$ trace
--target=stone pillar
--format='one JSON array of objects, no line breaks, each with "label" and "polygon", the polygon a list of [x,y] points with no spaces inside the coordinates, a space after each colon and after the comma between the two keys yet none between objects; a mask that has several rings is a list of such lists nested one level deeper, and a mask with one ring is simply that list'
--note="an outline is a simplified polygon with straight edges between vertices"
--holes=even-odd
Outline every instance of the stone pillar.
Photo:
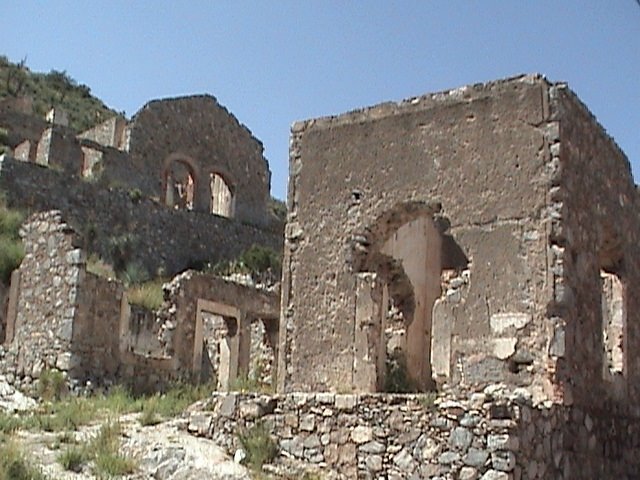
[{"label": "stone pillar", "polygon": [[6,321],[5,343],[12,343],[15,333],[17,314],[17,308],[20,291],[20,282],[21,274],[20,270],[17,269],[12,272],[10,282],[9,300],[8,305]]},{"label": "stone pillar", "polygon": [[238,327],[237,331],[238,341],[238,348],[237,375],[248,375],[250,366],[251,334],[251,324],[252,318],[242,311],[240,317],[238,320]]},{"label": "stone pillar", "polygon": [[228,391],[232,381],[236,379],[238,375],[239,357],[240,346],[239,323],[238,319],[225,317],[227,323],[229,334],[220,344],[220,356],[218,374],[218,386],[221,391]]},{"label": "stone pillar", "polygon": [[380,309],[381,290],[376,281],[378,276],[374,273],[365,272],[356,275],[356,299],[354,345],[353,388],[359,392],[376,392],[379,385],[378,376],[380,345],[382,341],[381,308]]}]

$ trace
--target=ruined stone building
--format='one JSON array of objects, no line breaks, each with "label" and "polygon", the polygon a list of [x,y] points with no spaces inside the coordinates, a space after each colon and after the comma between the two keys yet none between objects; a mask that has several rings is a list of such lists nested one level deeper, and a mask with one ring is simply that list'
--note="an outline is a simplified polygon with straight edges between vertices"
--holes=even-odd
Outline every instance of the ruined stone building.
[{"label": "ruined stone building", "polygon": [[[271,174],[260,142],[230,113],[210,95],[150,101],[128,123],[124,118],[114,117],[88,131],[78,134],[63,124],[46,122],[14,107],[0,105],[0,127],[8,130],[13,156],[5,159],[0,170],[0,186],[6,193],[10,205],[31,210],[58,209],[87,241],[110,238],[131,243],[133,259],[151,273],[175,274],[189,267],[236,257],[253,244],[266,245],[278,251],[281,245],[281,222],[269,212]],[[89,248],[104,257],[109,257],[109,245],[97,240]]]},{"label": "ruined stone building", "polygon": [[[438,412],[448,419],[430,438],[444,440],[437,455],[423,455],[426,440],[417,434],[397,447],[406,457],[381,456],[381,464],[369,464],[365,453],[356,442],[358,478],[377,478],[380,473],[399,469],[398,478],[418,478],[403,470],[407,465],[429,478],[467,478],[638,478],[640,434],[637,407],[640,391],[640,347],[639,296],[632,293],[640,281],[638,196],[627,158],[570,89],[535,75],[467,87],[395,103],[387,103],[333,117],[298,122],[293,125],[290,156],[289,221],[286,225],[278,386],[280,392],[331,392],[328,403],[337,402],[345,392],[356,392],[365,404],[371,392],[382,392],[400,369],[413,391],[440,391],[458,403]],[[355,424],[374,429],[367,441],[392,442],[394,435],[375,433],[377,426],[406,433],[413,429],[395,425],[386,407],[370,418],[357,403],[350,408],[364,413]],[[507,399],[488,401],[498,389],[515,393]],[[478,463],[467,456],[480,451],[493,453]],[[432,412],[425,421],[431,431],[440,419]],[[470,414],[480,415],[480,423],[462,421]],[[424,418],[418,407],[413,421]]]},{"label": "ruined stone building", "polygon": [[[234,259],[255,244],[281,252],[283,224],[269,210],[271,176],[261,143],[210,95],[151,101],[129,122],[117,116],[79,135],[68,127],[64,112],[52,110],[45,121],[30,114],[28,102],[0,103],[0,127],[7,129],[11,152],[0,158],[0,187],[9,206],[35,212],[22,227],[21,235],[26,255],[19,268],[13,272],[9,289],[3,287],[0,338],[5,343],[0,355],[0,371],[10,374],[18,386],[28,386],[43,370],[57,368],[78,384],[130,383],[136,390],[154,391],[178,380],[203,381],[215,379],[223,390],[239,375],[246,375],[257,360],[267,381],[272,382],[276,371],[279,305],[277,291],[258,290],[208,274],[185,271]],[[90,273],[86,260],[93,254],[112,263],[115,269],[152,278],[179,275],[165,286],[163,307],[154,312],[130,304],[123,283]]]},{"label": "ruined stone building", "polygon": [[[211,409],[190,416],[188,430],[216,441],[232,453],[239,447],[238,432],[264,424],[278,444],[281,464],[322,473],[329,469],[339,479],[531,480],[536,479],[640,479],[640,332],[636,288],[640,284],[638,196],[627,158],[567,85],[528,75],[374,106],[332,117],[297,122],[292,127],[281,297],[206,274],[186,270],[164,286],[164,304],[154,313],[130,306],[121,285],[89,273],[85,253],[105,247],[86,241],[88,232],[98,236],[136,231],[135,258],[147,268],[177,273],[205,258],[231,258],[251,242],[280,248],[280,232],[267,215],[269,172],[256,139],[209,96],[151,102],[128,123],[116,118],[78,136],[59,125],[39,129],[14,114],[14,157],[0,161],[0,185],[17,203],[55,212],[37,213],[22,229],[28,255],[12,277],[1,366],[27,378],[52,365],[79,377],[102,376],[137,380],[138,389],[158,388],[172,379],[216,380],[220,392],[210,400]],[[277,394],[225,392],[238,374],[247,372],[257,356],[270,381],[276,378]],[[83,232],[99,211],[103,218]]]}]

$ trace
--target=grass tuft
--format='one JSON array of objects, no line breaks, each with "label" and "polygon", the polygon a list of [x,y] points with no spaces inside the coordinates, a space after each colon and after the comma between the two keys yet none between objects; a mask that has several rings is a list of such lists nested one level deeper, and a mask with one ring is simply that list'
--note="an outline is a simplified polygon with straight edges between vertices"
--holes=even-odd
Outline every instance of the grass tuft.
[{"label": "grass tuft", "polygon": [[239,441],[246,454],[246,456],[243,462],[253,470],[260,471],[263,465],[273,462],[278,454],[278,447],[276,443],[272,438],[265,424],[263,423],[256,423],[254,426],[241,432],[238,436]]},{"label": "grass tuft", "polygon": [[98,434],[89,445],[88,450],[95,463],[95,470],[98,475],[115,476],[133,473],[136,467],[135,461],[125,455],[119,453],[120,447],[120,441],[121,427],[118,422],[108,422],[103,424]]},{"label": "grass tuft", "polygon": [[28,461],[23,453],[15,443],[9,442],[10,443],[0,444],[0,480],[46,480],[46,477]]},{"label": "grass tuft", "polygon": [[88,272],[103,278],[112,279],[116,279],[116,274],[113,268],[113,266],[108,263],[95,254],[91,254],[87,260],[86,268]]},{"label": "grass tuft", "polygon": [[130,304],[140,306],[149,310],[156,310],[160,308],[164,300],[162,285],[165,282],[161,279],[148,282],[130,287],[127,291],[128,300]]},{"label": "grass tuft", "polygon": [[65,470],[79,473],[90,458],[89,457],[85,448],[78,446],[70,446],[56,458],[58,462]]},{"label": "grass tuft", "polygon": [[38,394],[40,398],[46,401],[56,401],[61,400],[67,389],[66,383],[64,375],[61,371],[53,369],[48,369],[41,372],[38,382]]}]

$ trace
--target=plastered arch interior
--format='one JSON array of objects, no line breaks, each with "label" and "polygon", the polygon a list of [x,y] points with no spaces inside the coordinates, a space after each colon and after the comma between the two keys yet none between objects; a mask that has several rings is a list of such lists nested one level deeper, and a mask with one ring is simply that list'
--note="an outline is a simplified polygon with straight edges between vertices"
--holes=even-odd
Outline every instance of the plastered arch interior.
[{"label": "plastered arch interior", "polygon": [[[415,390],[422,391],[434,389],[430,361],[432,308],[436,300],[441,294],[441,281],[443,241],[442,229],[435,216],[441,209],[437,203],[408,202],[394,207],[385,212],[360,235],[360,243],[354,247],[354,270],[356,274],[356,353],[354,378],[359,390]],[[372,362],[365,362],[364,358],[373,358]]]}]

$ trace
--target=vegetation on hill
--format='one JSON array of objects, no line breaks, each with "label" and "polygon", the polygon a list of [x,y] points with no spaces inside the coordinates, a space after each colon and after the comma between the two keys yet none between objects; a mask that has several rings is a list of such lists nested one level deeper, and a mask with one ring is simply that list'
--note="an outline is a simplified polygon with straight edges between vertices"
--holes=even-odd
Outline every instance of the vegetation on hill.
[{"label": "vegetation on hill", "polygon": [[278,220],[282,222],[286,222],[287,212],[287,206],[285,202],[281,200],[274,197],[270,197],[269,206],[271,212]]},{"label": "vegetation on hill", "polygon": [[26,65],[25,59],[18,63],[13,63],[5,56],[0,55],[0,99],[8,97],[20,97],[27,96],[33,99],[34,114],[43,117],[52,107],[58,107],[66,111],[69,117],[69,126],[78,131],[84,131],[106,120],[118,113],[107,107],[102,101],[91,94],[90,88],[86,85],[77,83],[66,71],[52,70],[48,73],[41,73],[31,72]]}]

